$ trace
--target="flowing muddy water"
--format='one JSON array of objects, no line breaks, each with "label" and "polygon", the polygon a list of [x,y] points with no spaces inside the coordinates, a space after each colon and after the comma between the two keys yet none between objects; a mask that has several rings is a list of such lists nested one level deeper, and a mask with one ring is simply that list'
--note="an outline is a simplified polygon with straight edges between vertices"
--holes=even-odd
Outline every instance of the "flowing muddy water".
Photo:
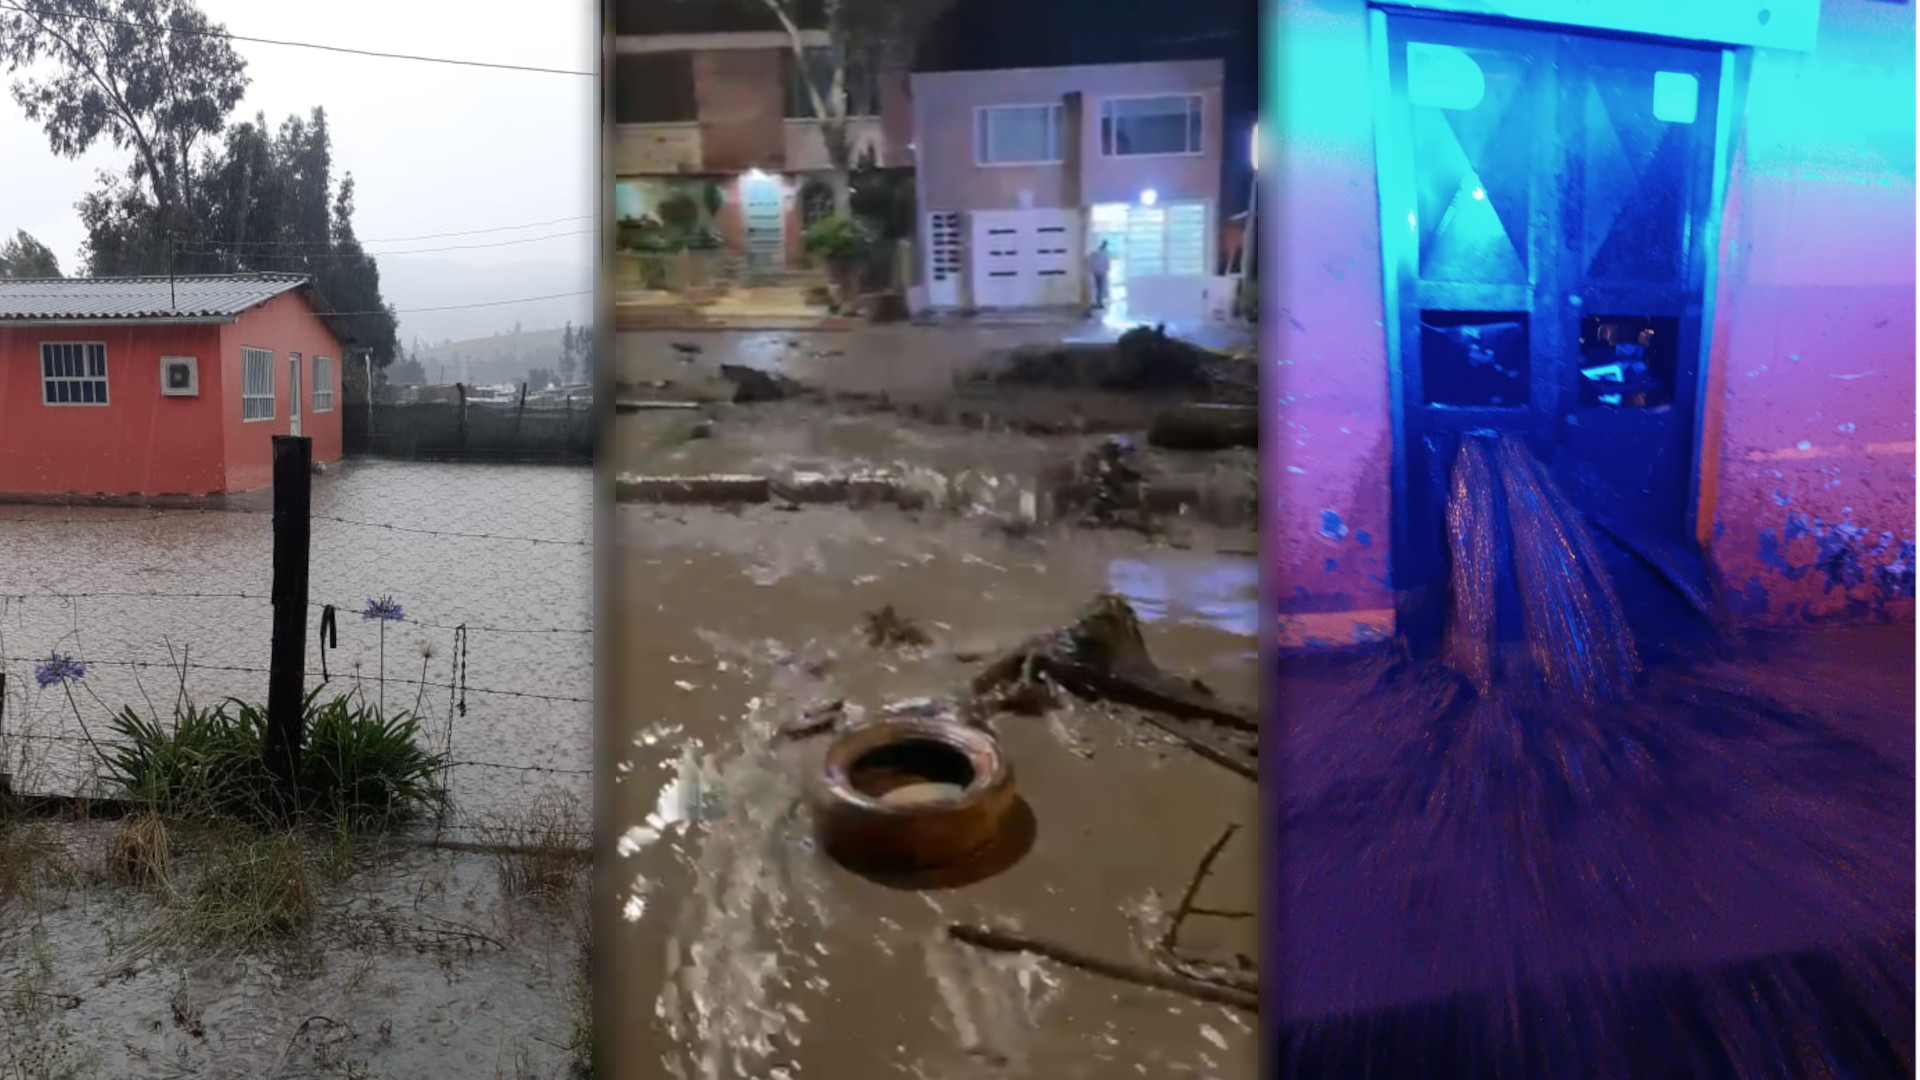
[{"label": "flowing muddy water", "polygon": [[[841,334],[628,334],[620,336],[619,375],[624,401],[697,405],[681,409],[647,408],[623,416],[614,431],[613,458],[619,471],[655,476],[840,474],[870,470],[887,472],[961,510],[1010,518],[1046,516],[1048,495],[1089,451],[1113,434],[1137,438],[1167,401],[1145,394],[975,382],[969,376],[1003,363],[1013,348],[1060,341],[1058,329],[1042,326],[959,329],[894,328]],[[1178,512],[1164,523],[1177,532],[1190,519],[1251,530],[1257,519],[1258,461],[1253,449],[1191,454],[1141,446],[1134,462],[1146,476],[1146,501]],[[778,373],[806,389],[792,399],[729,407],[735,386],[721,375],[721,364],[736,364]]]},{"label": "flowing muddy water", "polygon": [[[1123,716],[1079,705],[1045,718],[1002,718],[995,723],[1039,826],[1034,848],[1010,871],[965,889],[919,893],[890,890],[838,869],[816,852],[798,796],[825,748],[775,739],[773,729],[821,700],[840,699],[872,716],[893,703],[952,693],[979,668],[976,658],[1071,621],[1088,598],[1103,590],[1133,594],[1155,657],[1170,670],[1203,678],[1231,700],[1253,701],[1255,576],[1252,558],[1162,547],[1129,535],[1090,532],[1017,539],[962,518],[877,511],[623,507],[618,525],[620,756],[614,761],[619,855],[600,879],[618,889],[625,917],[605,938],[612,997],[630,1020],[611,1032],[610,1053],[648,1075],[706,1078],[745,1076],[1090,1077],[1247,1075],[1256,1062],[1256,1036],[1243,1014],[1017,957],[976,952],[942,939],[947,922],[1003,924],[1099,954],[1140,962],[1205,847],[1226,823],[1250,821],[1256,790]],[[1257,886],[1250,843],[1229,848],[1203,893],[1205,906],[1251,910]],[[862,614],[889,604],[930,631],[934,643],[919,653],[874,649],[862,638]],[[1194,944],[1253,954],[1253,920],[1193,920]]]},{"label": "flowing muddy water", "polygon": [[[1152,407],[1137,397],[956,388],[954,379],[1013,346],[1061,340],[1057,326],[961,329],[892,328],[848,334],[622,335],[617,353],[626,397],[703,402],[699,410],[646,410],[622,416],[613,443],[618,469],[650,475],[888,471],[945,489],[940,511],[824,507],[621,507],[614,564],[619,609],[614,819],[619,849],[598,881],[618,891],[619,920],[605,940],[607,1005],[621,1010],[607,1051],[639,1075],[683,1078],[1240,1076],[1254,1068],[1258,1042],[1245,1015],[1018,956],[978,952],[944,938],[947,923],[1000,925],[1103,956],[1152,965],[1149,949],[1205,848],[1228,823],[1251,821],[1257,791],[1130,717],[1086,705],[994,722],[1038,827],[1033,848],[1011,870],[965,888],[917,893],[886,888],[840,869],[816,851],[801,793],[823,761],[824,740],[781,740],[775,731],[826,700],[866,717],[958,691],[989,655],[1071,622],[1097,592],[1125,594],[1139,612],[1153,656],[1169,670],[1203,679],[1229,700],[1255,701],[1257,580],[1253,535],[1179,521],[1168,543],[1119,532],[1058,530],[1032,522],[1036,492],[1089,448],[1096,435],[1021,435],[1016,428],[1143,429]],[[1205,885],[1204,907],[1251,910],[1257,888],[1253,846],[1243,832]],[[803,398],[733,407],[719,363],[754,365],[806,384]],[[1225,499],[1252,500],[1253,458],[1155,458],[1155,465],[1216,477]],[[1195,918],[1181,933],[1195,947],[1229,955],[1256,952],[1254,920]],[[931,633],[925,650],[879,650],[864,639],[863,615],[889,605]]]},{"label": "flowing muddy water", "polygon": [[1456,463],[1448,522],[1455,575],[1445,663],[1376,662],[1339,673],[1294,671],[1280,699],[1288,717],[1279,752],[1282,882],[1268,911],[1289,961],[1278,974],[1283,1076],[1466,1075],[1579,1078],[1724,1077],[1733,1080],[1910,1076],[1913,1050],[1913,681],[1911,628],[1855,630],[1832,639],[1764,640],[1721,660],[1654,666],[1643,673],[1623,615],[1580,519],[1523,449],[1466,438]]},{"label": "flowing muddy water", "polygon": [[[308,685],[319,684],[323,661],[332,686],[384,699],[389,710],[418,708],[437,748],[449,745],[458,762],[449,777],[461,811],[482,816],[518,809],[549,786],[588,798],[591,763],[591,473],[585,469],[439,465],[356,460],[314,479]],[[187,692],[204,705],[232,696],[263,702],[270,647],[271,517],[268,513],[0,506],[0,663],[9,678],[0,740],[18,787],[68,793],[83,787],[88,773],[87,730],[101,737],[108,714],[124,706],[167,713],[180,690],[176,663],[187,662]],[[38,688],[33,665],[58,650],[89,664],[71,706],[61,687]],[[359,618],[367,598],[387,596],[402,605],[405,621],[386,624],[383,688],[380,624]],[[324,603],[338,606],[338,648],[321,655],[318,625]],[[464,695],[454,656],[455,627],[467,625]]]}]

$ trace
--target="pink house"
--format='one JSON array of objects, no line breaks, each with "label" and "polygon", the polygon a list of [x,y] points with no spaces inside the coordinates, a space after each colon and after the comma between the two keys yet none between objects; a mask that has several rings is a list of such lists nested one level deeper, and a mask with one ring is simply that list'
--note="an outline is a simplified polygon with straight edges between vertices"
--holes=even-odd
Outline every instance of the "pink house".
[{"label": "pink house", "polygon": [[912,92],[923,306],[938,309],[1074,307],[1087,303],[1086,255],[1105,240],[1112,258],[1112,298],[1118,306],[1154,279],[1203,278],[1217,272],[1223,154],[1222,61],[1202,60],[914,74]]},{"label": "pink house", "polygon": [[315,462],[336,462],[342,455],[341,369],[344,342],[304,275],[245,274],[229,276],[0,280],[0,497],[90,497],[218,496],[263,488],[271,483],[271,436],[291,434],[311,437]]}]

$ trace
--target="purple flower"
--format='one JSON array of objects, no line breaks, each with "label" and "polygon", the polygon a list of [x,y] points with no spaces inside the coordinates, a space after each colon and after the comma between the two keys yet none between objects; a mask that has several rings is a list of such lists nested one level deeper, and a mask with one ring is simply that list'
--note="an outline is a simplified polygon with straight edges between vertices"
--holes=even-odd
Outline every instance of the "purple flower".
[{"label": "purple flower", "polygon": [[36,681],[42,689],[71,680],[77,681],[85,677],[86,664],[68,655],[55,652],[46,661],[35,665],[34,673]]},{"label": "purple flower", "polygon": [[378,599],[368,598],[361,616],[364,621],[404,621],[403,606],[388,596]]}]

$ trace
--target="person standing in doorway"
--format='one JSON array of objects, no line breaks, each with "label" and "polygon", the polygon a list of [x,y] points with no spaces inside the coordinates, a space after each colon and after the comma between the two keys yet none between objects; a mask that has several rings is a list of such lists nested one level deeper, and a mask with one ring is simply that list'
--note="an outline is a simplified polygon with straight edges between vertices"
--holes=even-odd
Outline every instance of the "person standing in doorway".
[{"label": "person standing in doorway", "polygon": [[1088,264],[1093,286],[1093,310],[1104,311],[1108,302],[1108,285],[1111,260],[1108,249],[1108,241],[1102,240],[1097,248],[1089,257]]}]

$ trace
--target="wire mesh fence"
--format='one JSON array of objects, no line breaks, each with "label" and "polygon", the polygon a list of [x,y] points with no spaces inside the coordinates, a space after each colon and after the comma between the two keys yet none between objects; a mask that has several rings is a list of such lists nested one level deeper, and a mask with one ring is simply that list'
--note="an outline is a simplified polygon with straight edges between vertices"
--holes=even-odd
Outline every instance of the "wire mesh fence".
[{"label": "wire mesh fence", "polygon": [[[588,802],[591,773],[591,474],[588,469],[355,462],[314,480],[306,686],[416,716],[434,751],[446,755],[453,830],[469,830],[524,809],[555,788]],[[0,764],[19,792],[100,795],[98,753],[111,738],[110,717],[126,708],[166,722],[180,703],[265,702],[270,651],[271,515],[259,512],[14,506],[0,512]],[[76,662],[66,678],[49,678],[48,660],[58,655]],[[362,618],[376,601],[392,601],[400,618]]]}]

